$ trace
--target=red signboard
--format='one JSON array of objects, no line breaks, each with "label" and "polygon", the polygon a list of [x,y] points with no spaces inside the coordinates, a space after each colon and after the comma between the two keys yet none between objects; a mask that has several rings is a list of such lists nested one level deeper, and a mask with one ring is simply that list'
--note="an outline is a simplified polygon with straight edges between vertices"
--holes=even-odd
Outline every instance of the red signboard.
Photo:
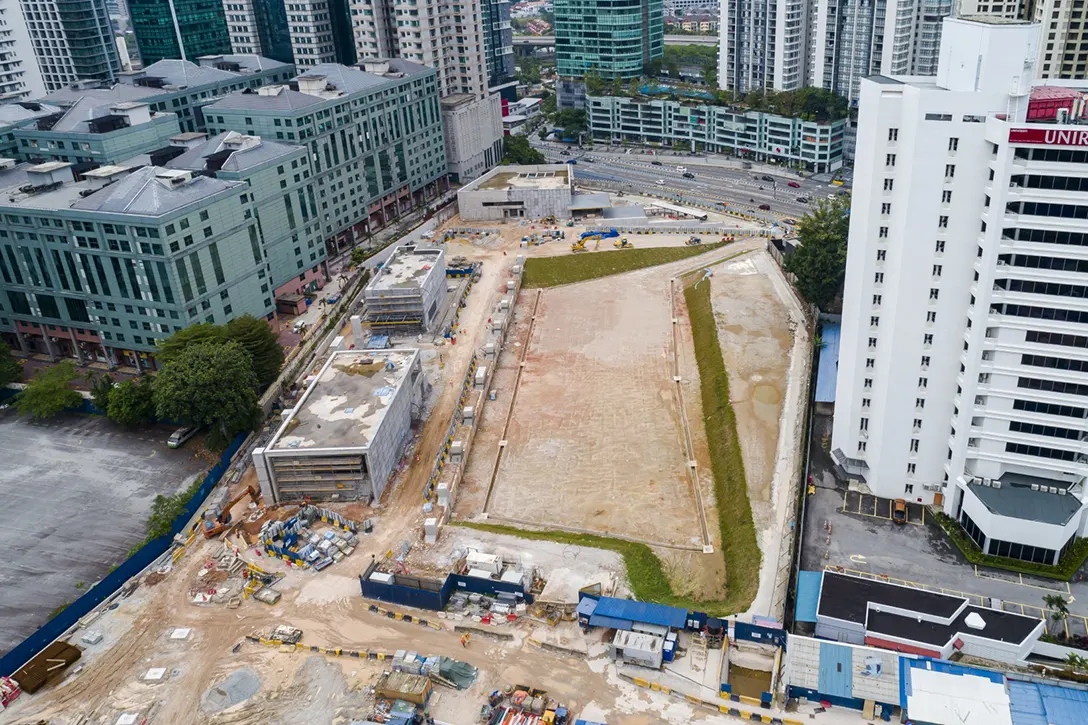
[{"label": "red signboard", "polygon": [[1009,143],[1014,144],[1052,145],[1067,146],[1088,146],[1088,129],[1036,128],[1011,128],[1009,132]]}]

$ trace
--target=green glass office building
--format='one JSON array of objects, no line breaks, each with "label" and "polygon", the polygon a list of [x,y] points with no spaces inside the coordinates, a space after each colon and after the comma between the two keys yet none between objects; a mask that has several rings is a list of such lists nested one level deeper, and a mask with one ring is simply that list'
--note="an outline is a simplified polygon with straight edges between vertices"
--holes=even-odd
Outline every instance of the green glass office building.
[{"label": "green glass office building", "polygon": [[219,0],[129,0],[128,5],[141,59],[145,67],[162,59],[183,59],[195,61],[202,56],[232,53],[223,6]]}]

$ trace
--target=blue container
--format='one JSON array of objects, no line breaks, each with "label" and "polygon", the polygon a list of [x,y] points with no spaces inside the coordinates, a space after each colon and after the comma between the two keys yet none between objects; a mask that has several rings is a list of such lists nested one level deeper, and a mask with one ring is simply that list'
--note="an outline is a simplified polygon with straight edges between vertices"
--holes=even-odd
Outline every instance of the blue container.
[{"label": "blue container", "polygon": [[675,657],[676,641],[665,641],[663,649],[663,662],[673,662]]}]

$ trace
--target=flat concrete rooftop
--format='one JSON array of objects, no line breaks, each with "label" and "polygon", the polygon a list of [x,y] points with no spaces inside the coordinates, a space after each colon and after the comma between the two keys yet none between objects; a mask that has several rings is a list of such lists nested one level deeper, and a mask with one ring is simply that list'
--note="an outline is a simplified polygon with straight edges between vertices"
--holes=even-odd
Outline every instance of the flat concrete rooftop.
[{"label": "flat concrete rooftop", "polygon": [[568,187],[568,172],[565,168],[561,170],[551,171],[521,172],[517,171],[499,171],[481,183],[476,187],[480,190],[510,190],[523,189],[530,190],[553,189],[563,189]]},{"label": "flat concrete rooftop", "polygon": [[369,447],[386,414],[386,409],[407,377],[407,373],[419,352],[414,349],[376,350],[334,352],[295,408],[267,446],[268,451],[337,449],[364,449]]},{"label": "flat concrete rooftop", "polygon": [[368,291],[421,289],[425,280],[439,258],[441,249],[406,245],[395,249],[368,287]]}]

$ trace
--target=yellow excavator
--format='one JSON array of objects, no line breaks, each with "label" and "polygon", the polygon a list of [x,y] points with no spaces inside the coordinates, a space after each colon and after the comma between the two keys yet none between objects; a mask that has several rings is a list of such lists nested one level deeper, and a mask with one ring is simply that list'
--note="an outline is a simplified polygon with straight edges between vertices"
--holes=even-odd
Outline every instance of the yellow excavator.
[{"label": "yellow excavator", "polygon": [[571,252],[578,252],[587,251],[586,246],[587,242],[591,240],[595,240],[595,244],[594,249],[596,250],[599,246],[601,239],[606,238],[620,237],[618,232],[615,228],[605,231],[588,231],[583,233],[578,240],[571,244]]},{"label": "yellow excavator", "polygon": [[631,244],[625,236],[623,238],[616,240],[613,244],[614,247],[618,249],[630,249],[634,247],[632,243]]}]

